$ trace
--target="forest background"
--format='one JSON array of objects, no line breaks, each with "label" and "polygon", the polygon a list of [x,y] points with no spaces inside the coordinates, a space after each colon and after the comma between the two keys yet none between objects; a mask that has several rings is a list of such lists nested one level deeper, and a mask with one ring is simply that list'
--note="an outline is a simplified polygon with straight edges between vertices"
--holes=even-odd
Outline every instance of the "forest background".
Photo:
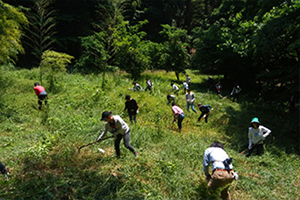
[{"label": "forest background", "polygon": [[[145,75],[157,77],[156,82],[160,83],[162,92],[166,93],[162,87],[168,87],[169,83],[163,82],[161,78],[180,83],[185,73],[190,72],[195,84],[192,88],[202,97],[215,101],[214,96],[205,96],[206,86],[203,81],[209,76],[221,81],[225,92],[229,93],[235,82],[242,87],[244,101],[250,102],[245,106],[253,111],[245,111],[254,115],[253,110],[270,112],[270,119],[284,124],[276,138],[280,138],[276,145],[281,147],[277,154],[299,154],[299,73],[300,33],[300,0],[261,1],[245,0],[238,1],[198,0],[128,1],[124,0],[54,1],[9,0],[1,2],[0,19],[0,56],[1,72],[1,119],[3,140],[2,147],[7,153],[17,142],[9,137],[24,128],[19,125],[24,123],[27,111],[18,111],[11,106],[17,106],[16,99],[19,94],[13,93],[13,97],[7,93],[10,85],[22,87],[31,81],[38,81],[45,85],[48,93],[54,96],[63,94],[63,85],[69,84],[71,79],[84,83],[90,87],[94,84],[101,85],[93,94],[93,101],[102,102],[102,110],[107,103],[99,94],[111,96],[115,92],[122,97],[123,92],[111,90],[112,83],[117,87],[116,81],[127,86],[133,80],[144,81]],[[109,182],[110,192],[105,193],[105,187],[98,192],[75,190],[69,191],[67,186],[72,173],[62,180],[49,175],[54,173],[42,173],[39,179],[31,177],[39,186],[29,182],[22,187],[18,184],[24,179],[4,184],[7,198],[29,198],[39,190],[26,194],[26,188],[41,188],[45,184],[42,180],[47,175],[48,181],[53,179],[55,185],[40,191],[43,198],[49,198],[59,190],[55,197],[62,197],[64,192],[76,199],[82,194],[109,198],[121,198],[118,193],[128,197],[144,198],[151,193],[148,198],[156,192],[163,198],[187,198],[196,197],[201,191],[201,186],[196,194],[193,189],[182,188],[186,193],[175,192],[172,197],[166,190],[174,191],[171,178],[177,177],[174,183],[179,183],[182,177],[176,175],[180,164],[172,160],[170,155],[170,160],[158,161],[159,168],[169,176],[163,192],[159,193],[159,186],[148,193],[149,188],[145,189],[143,181],[139,182],[143,187],[137,194],[133,192],[127,196],[118,189],[132,185],[135,178],[126,177],[130,172],[123,172],[123,177],[131,179],[126,184],[118,179],[110,180],[101,175],[101,179]],[[54,157],[51,155],[50,163],[44,162],[45,157],[44,152],[55,148],[57,140],[64,138],[63,134],[57,134],[58,130],[65,132],[68,128],[68,123],[76,122],[82,129],[82,122],[74,116],[60,124],[56,113],[46,112],[34,117],[36,122],[45,126],[35,137],[43,137],[42,143],[34,147],[35,151],[40,152],[36,159],[32,159],[35,154],[26,153],[21,159],[10,163],[20,163],[20,168],[15,168],[17,174],[22,174],[26,167],[36,167],[33,174],[37,175],[63,157],[67,160],[64,164],[76,162],[70,158],[73,146]],[[158,126],[149,137],[144,139],[149,142],[165,135],[158,120]],[[293,160],[294,156],[278,159],[271,157],[268,164],[261,160],[261,165],[268,165],[274,161],[276,166],[281,169],[279,162]],[[191,142],[196,141],[193,135],[183,138],[190,144],[206,146],[212,140],[196,143]],[[72,98],[72,103],[65,103],[71,107],[65,109],[77,108],[84,105]],[[250,189],[256,182],[242,184],[238,191]],[[145,161],[140,167],[154,170],[153,163]],[[84,161],[80,158],[75,158],[84,165],[93,163],[91,157]],[[60,174],[66,168],[62,165],[54,167],[56,173]],[[76,76],[76,73],[95,81],[87,82]],[[259,192],[253,196],[267,198],[267,193]],[[80,113],[86,117],[93,115],[99,117],[99,113]],[[289,176],[288,180],[296,187],[299,183]],[[233,152],[242,150],[243,146],[234,145]],[[229,135],[231,140],[238,141],[241,137]],[[157,112],[155,116],[164,119],[164,113]],[[95,122],[91,124],[91,132],[95,132]],[[272,176],[265,171],[262,177],[266,178]],[[78,185],[85,184],[91,180],[84,179]],[[220,120],[218,125],[229,124],[224,120]],[[245,192],[240,197],[249,197],[250,193]],[[112,79],[117,74],[125,79]],[[79,84],[80,88],[88,90],[86,85]],[[270,189],[274,182],[269,182],[266,187]],[[167,75],[157,75],[162,69]],[[77,94],[77,89],[72,87],[72,93]],[[239,165],[246,167],[244,159]],[[18,92],[26,94],[27,88]],[[19,186],[19,196],[14,189]],[[126,169],[131,163],[123,163]],[[89,141],[80,136],[78,140]],[[154,185],[161,180],[156,177]],[[139,97],[150,105],[146,98]],[[145,131],[142,126],[137,132]],[[119,72],[126,72],[127,75],[120,75]],[[193,166],[200,164],[190,161]],[[174,73],[174,77],[170,77],[170,72]],[[96,178],[93,173],[87,175]],[[67,74],[75,76],[70,79]],[[56,149],[62,150],[59,144]],[[295,104],[291,104],[291,96]],[[6,161],[9,156],[3,156]],[[287,184],[286,188],[293,187]],[[255,109],[251,103],[255,103]]]}]

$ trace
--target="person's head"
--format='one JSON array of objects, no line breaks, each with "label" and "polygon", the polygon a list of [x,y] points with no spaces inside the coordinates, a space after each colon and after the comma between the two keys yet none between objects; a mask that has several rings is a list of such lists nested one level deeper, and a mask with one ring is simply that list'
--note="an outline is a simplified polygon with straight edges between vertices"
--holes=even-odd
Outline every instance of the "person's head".
[{"label": "person's head", "polygon": [[255,118],[252,118],[251,123],[251,127],[256,128],[258,128],[260,124],[259,119],[257,117],[253,117]]},{"label": "person's head", "polygon": [[209,146],[211,147],[215,147],[220,148],[224,150],[224,148],[222,144],[223,143],[218,142],[214,142]]},{"label": "person's head", "polygon": [[203,105],[200,103],[198,103],[198,107],[201,108]]},{"label": "person's head", "polygon": [[147,77],[146,79],[148,82],[149,78],[149,77]]},{"label": "person's head", "polygon": [[190,94],[190,89],[187,89],[187,93]]},{"label": "person's head", "polygon": [[102,114],[102,116],[101,121],[105,121],[106,122],[111,120],[112,119],[114,118],[111,116],[112,112],[106,111],[105,110]]},{"label": "person's head", "polygon": [[171,86],[175,85],[173,84],[175,83],[171,82]]},{"label": "person's head", "polygon": [[125,98],[126,102],[127,101],[131,99],[130,95],[126,95]]},{"label": "person's head", "polygon": [[36,82],[35,81],[34,86],[38,86],[39,84],[40,83]]},{"label": "person's head", "polygon": [[137,84],[135,80],[133,83],[133,85],[136,85]]},{"label": "person's head", "polygon": [[189,77],[188,73],[186,76],[187,77]]},{"label": "person's head", "polygon": [[167,98],[168,99],[171,97],[168,93]]},{"label": "person's head", "polygon": [[172,102],[172,106],[175,106],[176,105],[175,102]]}]

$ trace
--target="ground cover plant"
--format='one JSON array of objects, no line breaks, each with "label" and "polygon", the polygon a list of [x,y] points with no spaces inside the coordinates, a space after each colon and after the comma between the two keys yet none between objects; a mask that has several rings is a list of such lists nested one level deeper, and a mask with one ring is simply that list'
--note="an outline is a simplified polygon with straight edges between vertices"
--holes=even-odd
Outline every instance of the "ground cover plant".
[{"label": "ground cover plant", "polygon": [[[171,106],[167,104],[166,96],[171,90],[170,82],[177,82],[175,74],[162,71],[147,71],[136,81],[145,88],[145,80],[148,76],[154,84],[154,92],[134,92],[128,89],[133,87],[129,74],[120,71],[105,74],[105,87],[102,89],[103,75],[60,74],[56,77],[55,90],[48,91],[49,101],[49,108],[44,107],[42,111],[38,110],[37,99],[33,90],[33,85],[39,78],[39,69],[17,70],[2,66],[0,77],[0,136],[1,161],[5,164],[12,177],[8,180],[0,176],[0,198],[7,199],[204,199],[213,198],[207,194],[205,178],[202,168],[203,151],[215,140],[223,143],[227,152],[233,159],[234,169],[239,172],[240,179],[232,184],[230,192],[233,199],[298,199],[300,192],[300,162],[297,154],[299,142],[285,136],[288,132],[288,121],[290,116],[281,111],[273,109],[272,105],[256,104],[244,96],[238,103],[232,103],[229,98],[222,99],[212,90],[207,90],[206,75],[192,71],[188,71],[192,81],[191,88],[196,97],[196,103],[208,104],[217,108],[211,113],[208,123],[196,121],[200,114],[187,112],[182,89],[177,96],[177,103],[185,112],[186,116],[183,122],[183,130],[179,134],[176,124],[172,124]],[[129,94],[139,103],[140,111],[137,117],[137,124],[130,124],[127,113],[122,117],[131,127],[131,145],[140,153],[137,159],[121,144],[121,159],[116,159],[112,139],[83,148],[78,154],[78,147],[96,140],[105,126],[100,120],[101,114],[105,109],[119,115],[124,110],[125,94]],[[247,129],[253,116],[258,116],[262,123],[273,131],[266,141],[265,153],[260,157],[254,156],[247,158],[239,153],[248,146]],[[232,86],[223,85],[224,93],[229,94]],[[46,77],[42,80],[46,90],[50,79]],[[100,153],[97,148],[105,149],[105,154]],[[180,79],[185,81],[185,75],[181,74]],[[223,77],[211,76],[217,80]]]}]

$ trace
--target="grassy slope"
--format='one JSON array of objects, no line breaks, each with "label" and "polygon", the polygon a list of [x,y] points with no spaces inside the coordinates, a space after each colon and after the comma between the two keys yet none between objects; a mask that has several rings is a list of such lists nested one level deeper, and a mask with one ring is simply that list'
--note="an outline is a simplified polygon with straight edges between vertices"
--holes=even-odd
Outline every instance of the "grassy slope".
[{"label": "grassy slope", "polygon": [[[209,104],[218,108],[212,112],[208,123],[195,123],[199,115],[192,112],[187,113],[184,100],[177,103],[182,107],[186,114],[183,124],[183,130],[181,134],[177,132],[177,126],[171,124],[172,116],[171,107],[166,105],[166,96],[171,89],[170,82],[175,80],[175,74],[161,71],[144,73],[139,83],[145,87],[145,77],[149,76],[155,87],[154,95],[144,92],[134,92],[127,89],[133,87],[128,76],[122,73],[108,74],[105,91],[101,89],[101,76],[92,75],[86,76],[66,74],[59,76],[56,90],[49,93],[50,108],[42,111],[37,110],[37,101],[33,89],[33,83],[39,79],[38,69],[11,71],[2,69],[0,77],[1,112],[0,135],[1,161],[8,167],[13,177],[8,182],[0,177],[0,198],[15,199],[45,199],[49,198],[102,199],[208,199],[202,167],[203,152],[212,142],[217,140],[222,142],[230,156],[234,158],[234,165],[240,176],[240,180],[232,184],[230,191],[233,199],[298,199],[300,192],[299,157],[291,152],[288,139],[281,135],[285,134],[282,124],[285,118],[270,106],[256,105],[243,99],[240,103],[232,103],[229,99],[222,100],[214,93],[206,90],[206,75],[197,75],[190,72],[193,83],[192,89],[196,96],[196,103]],[[122,160],[115,158],[112,140],[107,140],[95,145],[84,148],[78,154],[77,147],[96,140],[105,124],[100,120],[103,110],[110,110],[115,114],[120,114],[124,107],[124,96],[129,93],[139,104],[138,124],[130,124],[126,114],[123,118],[129,123],[131,130],[131,144],[140,154],[139,158],[134,158],[132,154],[121,145]],[[275,139],[270,136],[267,140],[266,152],[263,156],[246,158],[238,154],[247,147],[247,128],[252,116],[257,116],[265,126],[270,128]],[[98,146],[105,150],[105,154],[98,153]],[[180,92],[179,99],[185,96]],[[47,91],[47,82],[45,78],[45,86]]]}]

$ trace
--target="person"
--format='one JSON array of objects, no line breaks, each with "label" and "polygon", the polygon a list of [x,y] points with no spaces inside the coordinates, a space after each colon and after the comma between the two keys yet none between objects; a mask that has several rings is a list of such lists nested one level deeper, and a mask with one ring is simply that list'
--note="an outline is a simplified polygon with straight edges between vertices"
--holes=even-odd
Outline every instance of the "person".
[{"label": "person", "polygon": [[175,102],[175,100],[176,96],[174,95],[172,95],[168,94],[167,97],[168,102],[167,104],[168,106],[171,102]]},{"label": "person", "polygon": [[146,81],[146,83],[147,85],[145,89],[145,91],[150,90],[150,92],[153,91],[153,84],[149,78],[147,76]]},{"label": "person", "polygon": [[9,175],[8,177],[9,174],[4,165],[0,162],[0,172],[7,178],[5,179],[9,179]]},{"label": "person", "polygon": [[130,130],[128,126],[122,118],[118,115],[111,115],[112,113],[113,112],[103,111],[101,121],[105,121],[105,128],[104,130],[99,137],[97,141],[100,142],[104,136],[105,136],[108,131],[112,133],[114,137],[114,145],[116,153],[117,158],[120,158],[120,143],[123,137],[123,139],[125,147],[131,151],[134,155],[136,157],[138,157],[138,154],[133,147],[129,144],[130,138]]},{"label": "person", "polygon": [[171,84],[172,90],[170,92],[174,91],[175,94],[177,94],[179,90],[178,86],[172,82]]},{"label": "person", "polygon": [[182,128],[182,122],[185,116],[184,117],[184,113],[183,111],[180,107],[175,104],[175,102],[172,102],[172,107],[173,117],[174,117],[172,122],[174,123],[177,119],[178,129],[179,127],[179,132],[181,132]]},{"label": "person", "polygon": [[122,116],[125,112],[127,108],[128,112],[129,118],[131,122],[131,124],[133,119],[135,123],[137,123],[136,116],[136,115],[139,111],[139,107],[135,99],[131,98],[130,95],[126,95],[125,98],[126,102],[125,103],[125,107],[122,113]]},{"label": "person", "polygon": [[219,80],[215,86],[217,90],[217,92],[221,99],[222,98],[223,98],[221,91],[222,86]]},{"label": "person", "polygon": [[133,83],[134,86],[132,90],[135,91],[144,91],[142,87],[137,83],[136,82],[135,80]]},{"label": "person", "polygon": [[189,88],[188,84],[186,82],[182,82],[183,87],[180,89],[184,89],[184,93],[186,93],[186,92]]},{"label": "person", "polygon": [[[204,173],[208,182],[208,187],[210,191],[214,191],[215,192],[218,188],[222,188],[225,187],[221,192],[221,198],[224,199],[230,199],[230,195],[228,190],[230,185],[233,181],[234,179],[238,181],[238,173],[233,171],[232,158],[229,158],[228,154],[226,153],[222,144],[223,143],[217,142],[215,142],[210,145],[210,147],[205,150],[203,160],[203,167]],[[209,171],[209,167],[212,162],[212,172],[210,175]]]},{"label": "person", "polygon": [[235,100],[235,98],[238,102],[239,98],[239,95],[241,91],[241,89],[237,83],[236,82],[232,90],[231,94],[233,97],[232,102],[236,101]]},{"label": "person", "polygon": [[213,110],[213,108],[209,105],[204,105],[200,103],[198,103],[198,107],[201,112],[201,113],[197,121],[199,122],[204,115],[205,120],[206,124],[208,121],[208,114],[210,113],[210,109]]},{"label": "person", "polygon": [[186,83],[187,83],[189,88],[190,88],[191,80],[190,76],[187,74],[186,77]]},{"label": "person", "polygon": [[199,113],[195,110],[194,106],[195,96],[193,92],[191,92],[188,88],[186,95],[187,107],[187,111],[189,111],[189,107],[191,106],[191,108],[194,112],[198,114]]},{"label": "person", "polygon": [[35,85],[34,90],[35,92],[38,97],[39,110],[41,110],[42,106],[42,102],[43,100],[46,106],[47,104],[47,94],[44,87],[39,85],[39,84],[37,81],[35,84],[34,82],[34,87]]},{"label": "person", "polygon": [[256,151],[256,155],[262,155],[263,151],[263,146],[265,138],[271,133],[271,130],[261,125],[260,124],[259,120],[257,117],[253,117],[251,121],[251,125],[248,130],[249,145],[248,146],[248,152],[246,156],[247,157],[251,156],[252,153],[255,149]]}]

